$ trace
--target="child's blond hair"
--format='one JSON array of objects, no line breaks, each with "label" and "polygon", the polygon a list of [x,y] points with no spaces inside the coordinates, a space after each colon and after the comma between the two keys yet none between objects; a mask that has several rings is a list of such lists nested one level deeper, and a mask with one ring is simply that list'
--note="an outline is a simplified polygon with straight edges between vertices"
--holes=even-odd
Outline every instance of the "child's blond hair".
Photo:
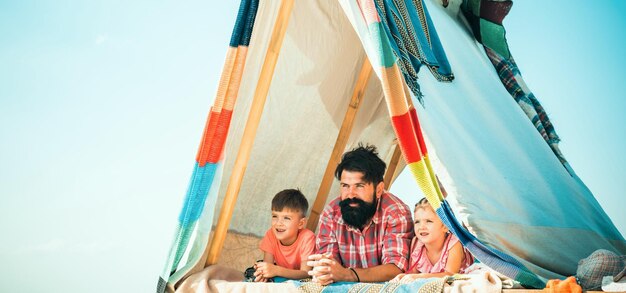
[{"label": "child's blond hair", "polygon": [[428,208],[434,211],[434,210],[430,204],[429,203],[427,199],[427,198],[423,197],[425,198],[420,199],[416,204],[414,210],[414,212],[418,210],[419,209],[424,209]]}]

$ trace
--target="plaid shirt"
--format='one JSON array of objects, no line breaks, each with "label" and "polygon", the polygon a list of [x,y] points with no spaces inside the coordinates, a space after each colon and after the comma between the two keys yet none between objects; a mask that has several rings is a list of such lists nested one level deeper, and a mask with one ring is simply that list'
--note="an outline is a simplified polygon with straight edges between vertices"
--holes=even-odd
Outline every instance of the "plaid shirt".
[{"label": "plaid shirt", "polygon": [[408,259],[410,252],[410,244],[414,234],[414,229],[410,208],[399,199],[390,193],[384,192],[380,198],[376,211],[369,224],[361,231],[344,223],[339,204],[341,198],[339,197],[330,202],[321,214],[316,241],[317,253],[330,254],[345,267],[365,268],[392,263],[404,272],[408,269]]}]

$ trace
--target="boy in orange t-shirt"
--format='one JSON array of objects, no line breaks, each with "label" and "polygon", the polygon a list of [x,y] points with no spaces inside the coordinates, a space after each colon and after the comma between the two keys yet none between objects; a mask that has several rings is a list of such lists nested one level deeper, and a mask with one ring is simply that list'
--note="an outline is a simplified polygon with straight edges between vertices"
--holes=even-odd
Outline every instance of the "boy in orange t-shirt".
[{"label": "boy in orange t-shirt", "polygon": [[[272,201],[272,222],[271,227],[266,233],[259,246],[264,253],[263,262],[258,262],[244,273],[222,265],[212,265],[197,273],[190,276],[177,288],[176,292],[203,292],[210,291],[207,280],[223,280],[235,282],[240,282],[253,279],[257,282],[266,282],[275,276],[291,279],[301,279],[308,278],[308,271],[312,268],[306,265],[309,254],[313,254],[315,246],[315,236],[313,232],[305,228],[306,222],[306,213],[308,209],[308,201],[298,189],[286,189],[276,194]],[[254,269],[252,276],[247,272]]]},{"label": "boy in orange t-shirt", "polygon": [[254,274],[256,282],[266,282],[270,278],[277,276],[289,279],[301,279],[309,277],[307,272],[312,268],[307,265],[307,257],[313,253],[315,246],[315,234],[310,230],[305,228],[307,219],[306,214],[308,208],[308,204],[307,200],[299,190],[293,189],[286,189],[276,194],[272,201],[272,223],[270,228],[266,233],[259,246],[264,253],[263,262],[256,263],[254,267],[256,270]]}]

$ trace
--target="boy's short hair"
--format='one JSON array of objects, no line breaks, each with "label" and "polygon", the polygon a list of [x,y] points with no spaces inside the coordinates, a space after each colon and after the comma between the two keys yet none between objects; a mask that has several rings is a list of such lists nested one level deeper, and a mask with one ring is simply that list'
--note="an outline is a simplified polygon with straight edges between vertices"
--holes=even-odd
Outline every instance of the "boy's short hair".
[{"label": "boy's short hair", "polygon": [[281,211],[286,208],[287,209],[301,212],[302,217],[306,217],[306,215],[308,208],[308,202],[306,198],[299,189],[286,189],[277,193],[272,200],[271,207],[272,211]]}]

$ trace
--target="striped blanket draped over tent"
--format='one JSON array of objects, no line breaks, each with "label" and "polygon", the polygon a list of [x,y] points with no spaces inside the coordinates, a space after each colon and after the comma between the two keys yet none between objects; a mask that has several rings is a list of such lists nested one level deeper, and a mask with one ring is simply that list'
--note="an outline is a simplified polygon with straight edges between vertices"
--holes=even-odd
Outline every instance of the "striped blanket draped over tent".
[{"label": "striped blanket draped over tent", "polygon": [[[454,77],[436,32],[428,15],[428,8],[420,1],[375,0],[376,13],[380,16],[376,29],[382,30],[394,53],[398,57],[397,64],[404,77],[405,82],[417,99],[421,102],[423,98],[417,80],[417,75],[422,64],[426,65],[438,81],[451,81]],[[371,6],[364,9],[372,9]]]},{"label": "striped blanket draped over tent", "polygon": [[[258,6],[258,0],[242,0],[235,25],[233,31],[214,103],[209,114],[198,151],[194,168],[179,218],[176,232],[165,267],[160,277],[157,292],[163,292],[168,280],[177,280],[191,268],[200,258],[208,241],[210,229],[212,225],[214,209],[217,199],[217,192],[220,182],[222,168],[221,161],[235,102],[237,98],[239,87]],[[185,266],[179,268],[179,264],[186,252],[189,256]],[[189,245],[194,231],[196,239],[194,247],[190,249]],[[201,215],[204,222],[201,229],[197,229]]]},{"label": "striped blanket draped over tent", "polygon": [[[374,0],[359,0],[357,6],[353,3],[344,3],[344,9],[352,14],[353,22],[363,22],[364,25],[355,24],[373,66],[383,85],[384,93],[395,132],[398,138],[405,159],[420,188],[441,219],[471,252],[482,262],[494,269],[520,282],[526,286],[540,288],[544,287],[546,279],[560,275],[573,275],[572,268],[577,263],[564,259],[553,260],[559,265],[568,268],[555,274],[544,268],[533,267],[529,269],[528,264],[551,262],[546,259],[532,259],[533,251],[517,251],[517,255],[502,251],[495,247],[507,247],[508,241],[515,242],[521,235],[501,235],[499,242],[490,244],[470,233],[456,217],[450,204],[442,195],[434,172],[416,111],[410,103],[411,93],[404,85],[406,81],[401,73],[402,56],[398,54],[394,44],[384,33],[388,29],[383,29],[385,16],[381,14],[381,9],[374,10]],[[600,247],[611,247],[613,251],[623,249],[624,241],[604,212],[581,214],[585,216],[597,217],[599,222],[605,221],[609,226],[605,231],[599,230],[593,220],[582,220],[590,226],[581,225],[576,228],[585,230],[596,238],[585,243],[578,243],[580,246],[567,252],[570,258],[580,258]],[[534,218],[531,211],[528,222],[539,221],[554,229],[562,226],[557,217],[550,219],[539,213]],[[581,195],[593,207],[587,210],[596,210],[599,206],[585,187]],[[536,246],[521,244],[527,249],[548,251],[555,248],[543,247],[538,240]],[[556,145],[554,129],[550,126],[539,130],[543,134],[548,130],[552,138],[551,145]],[[477,197],[470,205],[475,205],[474,212],[481,213]],[[508,45],[503,47],[493,46],[508,55]],[[565,193],[556,194],[566,200],[572,195]],[[543,244],[560,245],[549,240],[543,240]],[[521,209],[532,209],[532,205],[528,205],[514,208]],[[439,132],[445,131],[445,125],[439,125]],[[570,230],[561,233],[572,234],[571,228],[563,227]],[[425,27],[421,29],[432,31],[432,27]],[[432,101],[427,99],[424,103],[428,106]],[[492,45],[488,38],[482,38]],[[489,215],[497,219],[499,215]],[[484,5],[485,11],[490,7]],[[425,9],[427,20],[429,15]],[[425,112],[431,110],[427,106]],[[545,212],[552,212],[546,208]],[[498,9],[496,5],[491,8]],[[551,210],[557,212],[558,208]],[[543,257],[548,255],[540,253]],[[495,190],[493,196],[497,196]]]},{"label": "striped blanket draped over tent", "polygon": [[[428,153],[415,108],[410,103],[411,96],[404,85],[396,57],[393,53],[392,46],[380,28],[382,24],[380,15],[372,8],[374,4],[372,0],[358,0],[359,8],[367,25],[370,42],[378,46],[368,51],[371,61],[383,84],[384,93],[394,128],[408,166],[422,191],[441,219],[460,240],[478,259],[496,270],[525,284],[541,288],[544,284],[532,273],[513,258],[488,247],[483,244],[459,224],[444,199],[430,162]],[[429,18],[426,10],[424,15]]]},{"label": "striped blanket draped over tent", "polygon": [[476,40],[482,43],[489,59],[496,69],[503,84],[536,128],[571,175],[576,176],[561,152],[558,146],[560,139],[540,102],[528,88],[525,83],[510,51],[505,37],[506,33],[502,22],[511,9],[513,1],[506,1],[482,0],[478,1],[464,1],[460,8],[468,22]]}]

